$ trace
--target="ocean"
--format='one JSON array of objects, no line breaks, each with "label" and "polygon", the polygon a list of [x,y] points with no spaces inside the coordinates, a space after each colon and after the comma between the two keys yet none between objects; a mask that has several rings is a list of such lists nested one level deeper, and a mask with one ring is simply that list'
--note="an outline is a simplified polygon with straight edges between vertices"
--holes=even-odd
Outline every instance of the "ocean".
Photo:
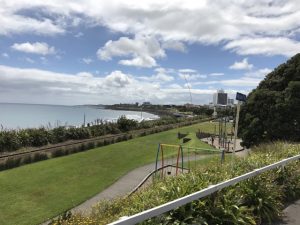
[{"label": "ocean", "polygon": [[26,104],[4,103],[0,103],[0,126],[4,129],[11,129],[34,128],[41,127],[41,126],[53,128],[59,126],[81,126],[84,122],[84,116],[86,123],[95,123],[96,119],[101,119],[104,121],[116,121],[120,116],[125,115],[127,118],[132,119],[139,121],[143,119],[157,119],[158,116],[145,112],[129,111],[111,110],[102,108],[98,108],[90,106],[72,106],[50,105]]}]

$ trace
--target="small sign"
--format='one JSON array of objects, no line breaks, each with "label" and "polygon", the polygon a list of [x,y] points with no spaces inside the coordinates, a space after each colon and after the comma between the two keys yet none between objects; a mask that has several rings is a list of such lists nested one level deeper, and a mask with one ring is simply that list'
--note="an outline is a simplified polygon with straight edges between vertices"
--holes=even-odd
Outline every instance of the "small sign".
[{"label": "small sign", "polygon": [[245,102],[246,100],[246,95],[241,93],[237,92],[236,96],[236,100]]}]

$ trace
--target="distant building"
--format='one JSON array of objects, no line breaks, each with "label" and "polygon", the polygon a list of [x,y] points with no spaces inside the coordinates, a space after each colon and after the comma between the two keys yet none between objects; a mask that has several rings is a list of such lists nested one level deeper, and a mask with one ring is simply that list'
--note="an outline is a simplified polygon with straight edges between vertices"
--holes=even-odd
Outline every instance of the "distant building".
[{"label": "distant building", "polygon": [[151,103],[149,102],[143,102],[144,107],[146,105],[151,105]]},{"label": "distant building", "polygon": [[231,106],[234,105],[234,99],[232,99],[228,98],[227,104]]},{"label": "distant building", "polygon": [[215,106],[218,105],[225,105],[226,107],[228,100],[228,94],[223,91],[225,90],[218,90],[217,93],[214,93],[213,98],[213,103]]},{"label": "distant building", "polygon": [[216,107],[214,107],[214,111],[212,115],[214,117],[212,118],[217,118],[217,114]]},{"label": "distant building", "polygon": [[191,108],[196,106],[195,105],[188,103],[187,103],[183,105],[187,108]]}]

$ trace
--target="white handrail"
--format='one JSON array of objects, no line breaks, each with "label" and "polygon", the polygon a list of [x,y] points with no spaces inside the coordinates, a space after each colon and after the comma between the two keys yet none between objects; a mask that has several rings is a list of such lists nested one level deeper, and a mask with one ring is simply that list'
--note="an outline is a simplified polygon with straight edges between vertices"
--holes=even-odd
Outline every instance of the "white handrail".
[{"label": "white handrail", "polygon": [[300,159],[300,155],[288,158],[275,163],[252,171],[242,175],[220,183],[213,185],[199,191],[183,197],[174,200],[166,203],[162,205],[155,207],[139,213],[128,217],[123,217],[119,220],[109,224],[110,225],[132,225],[143,221],[150,218],[157,216],[174,209],[181,206],[209,195],[215,192],[224,188],[235,184],[239,182],[250,178],[258,175],[269,170],[271,170],[280,166],[283,166],[288,163],[292,161]]}]

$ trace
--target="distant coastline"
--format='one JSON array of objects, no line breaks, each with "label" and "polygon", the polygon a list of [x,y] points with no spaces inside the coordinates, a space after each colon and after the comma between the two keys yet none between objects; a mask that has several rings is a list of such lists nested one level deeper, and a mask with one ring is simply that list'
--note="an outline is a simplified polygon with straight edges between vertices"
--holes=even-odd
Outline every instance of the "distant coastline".
[{"label": "distant coastline", "polygon": [[128,106],[110,105],[104,105],[105,109],[115,110],[124,111],[141,112],[142,110],[143,114],[145,112],[159,116],[163,116],[172,115],[172,113],[167,110],[151,108],[150,107],[132,106]]},{"label": "distant coastline", "polygon": [[148,113],[143,110],[142,116],[140,110],[135,111],[133,110],[125,110],[111,109],[102,105],[74,105],[70,106],[64,105],[37,104],[15,103],[0,103],[0,124],[3,129],[15,129],[45,127],[49,127],[51,128],[59,126],[81,126],[85,123],[95,124],[95,122],[100,120],[105,121],[116,121],[120,116],[124,115],[130,119],[134,119],[138,121],[145,119],[155,119],[159,117],[153,113]]}]

